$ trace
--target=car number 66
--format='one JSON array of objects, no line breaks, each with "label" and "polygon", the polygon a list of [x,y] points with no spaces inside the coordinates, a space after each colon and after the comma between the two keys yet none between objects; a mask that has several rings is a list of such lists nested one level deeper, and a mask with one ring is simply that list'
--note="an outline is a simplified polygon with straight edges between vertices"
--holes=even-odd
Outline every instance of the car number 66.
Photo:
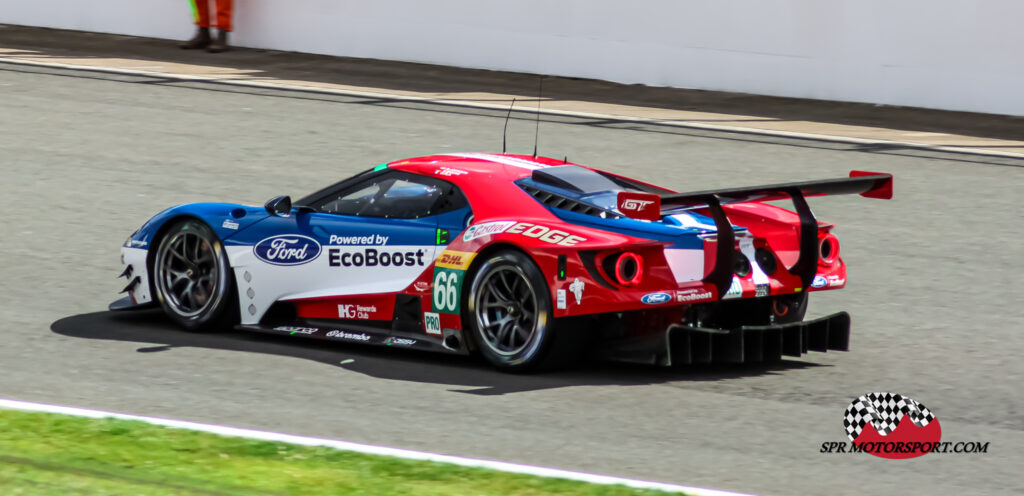
[{"label": "car number 66", "polygon": [[433,304],[437,311],[444,312],[457,312],[458,306],[458,290],[459,274],[454,272],[438,272],[435,277],[433,284],[434,288],[433,297]]}]

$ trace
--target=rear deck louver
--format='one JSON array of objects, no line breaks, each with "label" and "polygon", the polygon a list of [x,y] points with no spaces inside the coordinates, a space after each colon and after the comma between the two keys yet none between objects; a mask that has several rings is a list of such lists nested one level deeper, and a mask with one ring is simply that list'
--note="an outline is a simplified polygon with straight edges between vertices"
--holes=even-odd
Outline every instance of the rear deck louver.
[{"label": "rear deck louver", "polygon": [[543,204],[548,207],[566,210],[577,213],[605,218],[618,218],[622,217],[620,214],[582,203],[558,194],[536,188],[531,186],[521,185],[522,188]]}]

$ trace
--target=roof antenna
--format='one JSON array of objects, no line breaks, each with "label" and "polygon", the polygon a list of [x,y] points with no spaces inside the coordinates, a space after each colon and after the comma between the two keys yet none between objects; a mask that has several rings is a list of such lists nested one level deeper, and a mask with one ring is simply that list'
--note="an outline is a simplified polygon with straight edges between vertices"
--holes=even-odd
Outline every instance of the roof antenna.
[{"label": "roof antenna", "polygon": [[540,109],[541,100],[542,96],[542,88],[543,76],[540,76],[539,80],[538,89],[537,111],[536,116],[535,142],[535,146],[533,156],[535,159],[537,156],[537,146],[539,135]]},{"label": "roof antenna", "polygon": [[510,106],[507,114],[503,132],[503,137],[502,154],[506,154],[507,127],[509,120],[510,115],[515,103],[516,98],[514,97]]}]

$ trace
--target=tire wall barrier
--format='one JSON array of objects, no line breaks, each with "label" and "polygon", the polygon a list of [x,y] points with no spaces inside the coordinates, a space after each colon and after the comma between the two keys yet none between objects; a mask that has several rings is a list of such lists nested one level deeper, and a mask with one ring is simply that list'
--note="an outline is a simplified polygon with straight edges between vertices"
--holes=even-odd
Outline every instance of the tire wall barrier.
[{"label": "tire wall barrier", "polygon": [[[1024,2],[1017,0],[660,0],[322,0],[235,0],[235,44],[250,47],[600,79],[625,83],[1018,115],[1024,114]],[[177,39],[189,38],[192,31],[189,0],[35,0],[28,2],[5,1],[0,9],[0,23]]]}]

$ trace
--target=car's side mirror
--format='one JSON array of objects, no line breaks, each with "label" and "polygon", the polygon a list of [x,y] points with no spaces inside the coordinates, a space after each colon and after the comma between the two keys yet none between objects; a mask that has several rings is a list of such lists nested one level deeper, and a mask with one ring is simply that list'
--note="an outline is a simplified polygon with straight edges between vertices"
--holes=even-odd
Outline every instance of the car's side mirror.
[{"label": "car's side mirror", "polygon": [[265,206],[266,211],[272,215],[276,216],[285,217],[289,216],[292,208],[290,196],[279,196],[268,200]]}]

